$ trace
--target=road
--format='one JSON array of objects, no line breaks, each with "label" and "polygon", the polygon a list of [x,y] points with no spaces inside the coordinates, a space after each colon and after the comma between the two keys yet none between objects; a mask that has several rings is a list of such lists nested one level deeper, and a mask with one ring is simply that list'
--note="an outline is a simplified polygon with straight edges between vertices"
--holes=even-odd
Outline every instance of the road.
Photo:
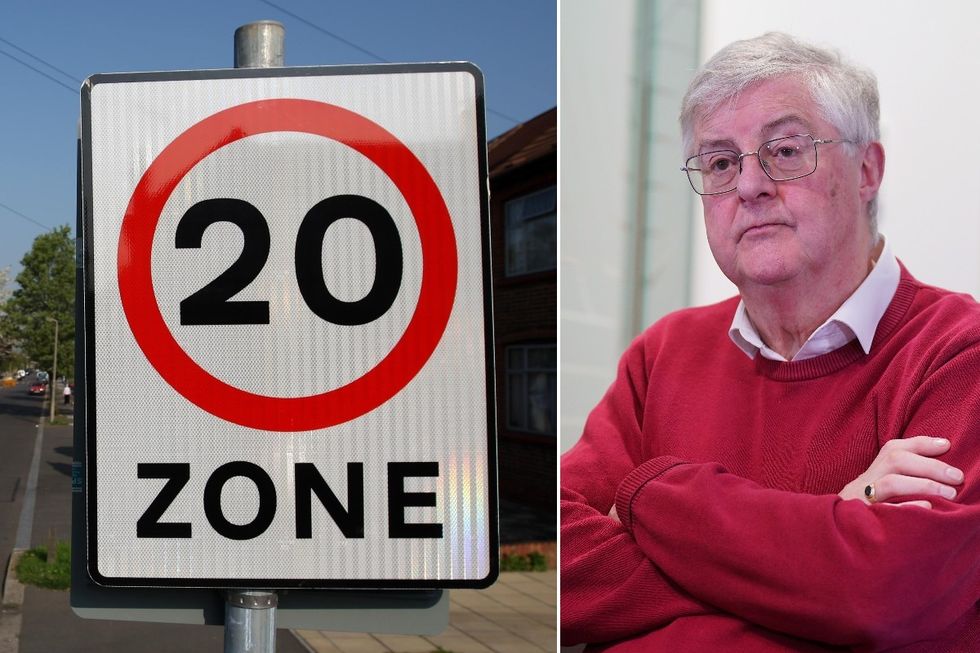
[{"label": "road", "polygon": [[[81,619],[70,610],[68,593],[27,587],[21,612],[19,653],[134,651],[153,653],[223,651],[224,628],[220,626],[181,625]],[[0,388],[0,534],[0,554],[4,568],[16,541],[32,458],[44,404],[42,397],[28,396],[26,379],[12,388]],[[45,544],[52,539],[70,539],[72,440],[72,426],[44,425],[30,546]],[[277,649],[280,653],[304,653],[308,650],[288,630],[278,630]],[[59,392],[57,398],[59,412],[71,415],[71,409],[64,410]]]},{"label": "road", "polygon": [[0,387],[0,554],[5,568],[8,557],[14,547],[33,449],[42,407],[43,397],[28,395],[29,382],[27,378],[12,387]]}]

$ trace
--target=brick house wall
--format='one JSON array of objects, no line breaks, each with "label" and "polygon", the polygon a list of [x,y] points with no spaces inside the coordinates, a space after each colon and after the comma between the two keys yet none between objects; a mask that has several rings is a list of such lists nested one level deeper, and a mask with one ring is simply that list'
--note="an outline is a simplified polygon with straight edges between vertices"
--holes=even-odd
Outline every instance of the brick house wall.
[{"label": "brick house wall", "polygon": [[507,419],[508,397],[506,378],[508,347],[514,345],[557,345],[557,268],[508,277],[505,273],[505,205],[511,200],[557,184],[557,167],[556,110],[552,109],[490,141],[488,148],[489,158],[492,267],[494,289],[495,353],[497,408],[499,489],[502,498],[516,501],[553,513],[557,502],[557,434],[541,434],[509,428]]}]

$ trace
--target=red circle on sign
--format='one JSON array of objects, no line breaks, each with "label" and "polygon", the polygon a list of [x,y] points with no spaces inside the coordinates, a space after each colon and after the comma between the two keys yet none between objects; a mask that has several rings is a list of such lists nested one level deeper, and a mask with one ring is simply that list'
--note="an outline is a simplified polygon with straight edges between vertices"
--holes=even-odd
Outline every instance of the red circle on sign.
[{"label": "red circle on sign", "polygon": [[[118,250],[118,279],[122,305],[135,339],[151,364],[166,382],[188,400],[213,415],[242,426],[273,431],[302,431],[328,427],[350,421],[385,403],[410,382],[426,363],[443,336],[454,301],[457,275],[456,241],[448,208],[433,179],[415,155],[391,133],[365,117],[335,105],[303,99],[269,99],[242,104],[211,115],[182,132],[153,161],[134,190],[122,222]],[[393,182],[408,204],[419,232],[423,263],[421,287],[417,306],[401,338],[380,362],[361,376],[346,384],[321,394],[299,397],[273,397],[249,392],[223,382],[199,366],[176,341],[160,311],[152,283],[151,258],[153,238],[165,204],[180,181],[199,162],[222,147],[246,137],[271,132],[297,132],[324,136],[354,149],[377,165]]]}]

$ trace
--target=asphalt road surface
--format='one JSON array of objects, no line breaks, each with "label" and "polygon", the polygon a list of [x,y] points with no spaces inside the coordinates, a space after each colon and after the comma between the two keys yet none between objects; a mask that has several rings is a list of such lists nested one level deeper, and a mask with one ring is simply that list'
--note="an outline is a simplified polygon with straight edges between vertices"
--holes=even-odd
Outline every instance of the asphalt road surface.
[{"label": "asphalt road surface", "polygon": [[19,519],[43,401],[42,397],[29,395],[27,391],[30,384],[28,379],[33,380],[33,376],[23,380],[13,387],[0,387],[0,553],[5,570],[8,557],[14,547]]}]

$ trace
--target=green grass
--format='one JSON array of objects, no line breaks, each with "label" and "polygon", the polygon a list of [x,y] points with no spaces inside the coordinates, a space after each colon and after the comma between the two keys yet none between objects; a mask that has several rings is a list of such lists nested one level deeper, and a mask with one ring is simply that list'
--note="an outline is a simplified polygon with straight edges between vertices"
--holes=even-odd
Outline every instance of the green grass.
[{"label": "green grass", "polygon": [[69,588],[71,575],[70,566],[70,544],[65,541],[59,541],[55,547],[54,561],[49,565],[47,547],[41,546],[25,551],[16,567],[16,574],[21,583],[38,587],[50,589],[64,590]]},{"label": "green grass", "polygon": [[538,552],[532,552],[525,555],[507,554],[503,554],[500,561],[500,567],[501,571],[547,571],[547,564],[545,556]]}]

